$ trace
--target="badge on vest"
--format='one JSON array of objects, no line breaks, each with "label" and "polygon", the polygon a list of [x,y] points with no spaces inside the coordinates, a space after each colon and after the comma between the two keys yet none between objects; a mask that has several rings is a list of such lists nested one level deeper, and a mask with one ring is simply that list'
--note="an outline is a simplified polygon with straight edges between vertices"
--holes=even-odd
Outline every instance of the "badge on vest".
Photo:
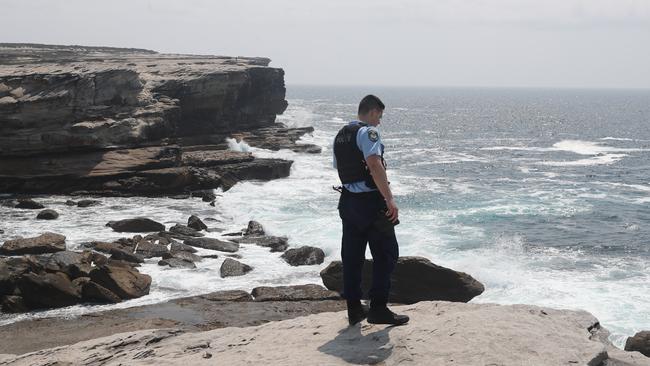
[{"label": "badge on vest", "polygon": [[369,129],[368,132],[368,136],[371,141],[374,142],[378,141],[379,137],[378,132],[375,130]]}]

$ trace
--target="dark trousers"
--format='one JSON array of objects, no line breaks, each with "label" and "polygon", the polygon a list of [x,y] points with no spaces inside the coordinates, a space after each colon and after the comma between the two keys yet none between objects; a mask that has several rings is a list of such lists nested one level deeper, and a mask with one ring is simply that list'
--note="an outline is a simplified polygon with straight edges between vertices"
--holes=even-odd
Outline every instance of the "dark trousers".
[{"label": "dark trousers", "polygon": [[365,259],[366,244],[369,244],[373,262],[372,286],[369,293],[371,305],[385,305],[388,301],[390,286],[390,278],[396,264],[399,254],[398,245],[393,227],[388,230],[377,230],[376,221],[380,210],[385,209],[385,202],[379,192],[363,193],[352,193],[344,190],[339,201],[339,213],[342,220],[342,247],[341,252],[344,282],[342,297],[348,300],[358,300],[363,298],[361,286],[362,270]]}]

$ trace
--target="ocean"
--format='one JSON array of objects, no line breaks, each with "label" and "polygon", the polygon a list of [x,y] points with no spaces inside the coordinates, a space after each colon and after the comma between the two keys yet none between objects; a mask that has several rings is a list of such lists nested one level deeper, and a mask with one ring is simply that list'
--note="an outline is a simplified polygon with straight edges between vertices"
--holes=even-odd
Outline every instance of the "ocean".
[{"label": "ocean", "polygon": [[358,101],[367,93],[377,94],[387,106],[379,129],[385,146],[389,177],[400,211],[400,225],[396,227],[401,255],[421,255],[440,265],[471,274],[485,285],[486,291],[471,302],[509,304],[519,303],[590,311],[612,332],[611,340],[620,347],[628,336],[650,328],[650,163],[650,90],[633,90],[416,88],[287,86],[288,110],[277,119],[291,127],[314,126],[314,133],[303,137],[300,142],[317,144],[323,148],[322,154],[306,154],[283,151],[273,152],[231,142],[231,149],[248,150],[260,157],[279,157],[294,160],[290,177],[269,182],[245,182],[219,194],[215,208],[197,199],[101,198],[102,207],[83,209],[65,206],[66,196],[50,196],[39,199],[62,215],[55,221],[34,220],[35,211],[0,208],[4,240],[18,236],[34,236],[46,230],[66,234],[69,247],[75,248],[84,241],[122,238],[104,225],[108,220],[144,215],[168,225],[186,222],[189,214],[214,218],[206,224],[229,231],[242,229],[251,218],[261,222],[270,234],[287,235],[291,246],[309,245],[323,248],[327,257],[322,266],[292,267],[282,261],[279,254],[253,245],[244,245],[239,254],[256,269],[245,276],[221,279],[218,270],[223,258],[205,260],[194,270],[161,268],[151,259],[141,269],[153,277],[151,295],[114,305],[79,306],[34,313],[0,316],[0,324],[42,316],[74,316],[85,312],[159,302],[167,299],[219,290],[270,285],[320,283],[318,272],[333,260],[340,259],[340,223],[336,209],[338,194],[331,187],[339,183],[332,165],[331,142],[338,129],[356,116]]}]

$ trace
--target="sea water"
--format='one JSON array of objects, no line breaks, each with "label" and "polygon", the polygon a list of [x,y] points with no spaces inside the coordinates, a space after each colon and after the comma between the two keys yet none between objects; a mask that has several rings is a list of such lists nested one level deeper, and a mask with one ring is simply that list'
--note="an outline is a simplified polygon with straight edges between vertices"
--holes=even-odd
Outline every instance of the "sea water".
[{"label": "sea water", "polygon": [[[195,270],[158,267],[156,259],[148,260],[140,270],[153,276],[151,295],[114,305],[73,307],[18,315],[3,315],[0,324],[40,316],[72,316],[91,311],[159,302],[172,298],[226,289],[251,289],[255,286],[320,283],[319,273],[330,261],[340,259],[340,223],[336,209],[339,194],[331,188],[338,183],[331,156],[331,143],[336,131],[355,116],[358,102],[367,92],[377,94],[387,105],[379,130],[385,145],[389,179],[400,210],[400,224],[396,229],[402,255],[425,256],[435,263],[471,274],[485,285],[486,291],[471,302],[510,304],[519,303],[591,311],[612,333],[611,339],[620,347],[627,336],[650,327],[650,181],[650,90],[575,90],[336,87],[288,86],[289,108],[277,120],[291,127],[313,126],[316,130],[299,141],[322,146],[322,154],[303,154],[285,150],[273,152],[230,141],[230,149],[250,151],[257,156],[294,160],[290,177],[269,182],[242,182],[219,194],[215,208],[198,199],[101,198],[102,206],[83,209],[62,204],[69,197],[49,196],[40,200],[62,214],[54,221],[34,220],[35,211],[0,208],[4,239],[52,231],[64,234],[70,247],[78,247],[83,241],[115,239],[124,236],[104,226],[106,221],[142,215],[169,225],[185,222],[191,213],[207,219],[208,226],[229,231],[240,230],[251,218],[260,221],[271,235],[288,235],[291,247],[306,245],[321,247],[327,255],[321,266],[291,267],[265,248],[242,244],[243,261],[256,269],[243,277],[220,278],[218,269],[224,257],[200,261]],[[219,238],[218,231],[207,235]]]}]

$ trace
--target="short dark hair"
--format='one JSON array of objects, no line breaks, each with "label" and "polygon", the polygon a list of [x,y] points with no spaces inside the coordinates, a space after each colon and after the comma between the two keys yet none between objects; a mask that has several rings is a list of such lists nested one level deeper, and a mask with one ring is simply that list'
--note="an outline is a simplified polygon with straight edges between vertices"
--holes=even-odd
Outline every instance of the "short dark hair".
[{"label": "short dark hair", "polygon": [[379,110],[383,111],[385,108],[385,106],[381,100],[377,97],[373,95],[368,95],[363,98],[359,104],[358,111],[358,115],[364,115],[368,113],[372,110]]}]

